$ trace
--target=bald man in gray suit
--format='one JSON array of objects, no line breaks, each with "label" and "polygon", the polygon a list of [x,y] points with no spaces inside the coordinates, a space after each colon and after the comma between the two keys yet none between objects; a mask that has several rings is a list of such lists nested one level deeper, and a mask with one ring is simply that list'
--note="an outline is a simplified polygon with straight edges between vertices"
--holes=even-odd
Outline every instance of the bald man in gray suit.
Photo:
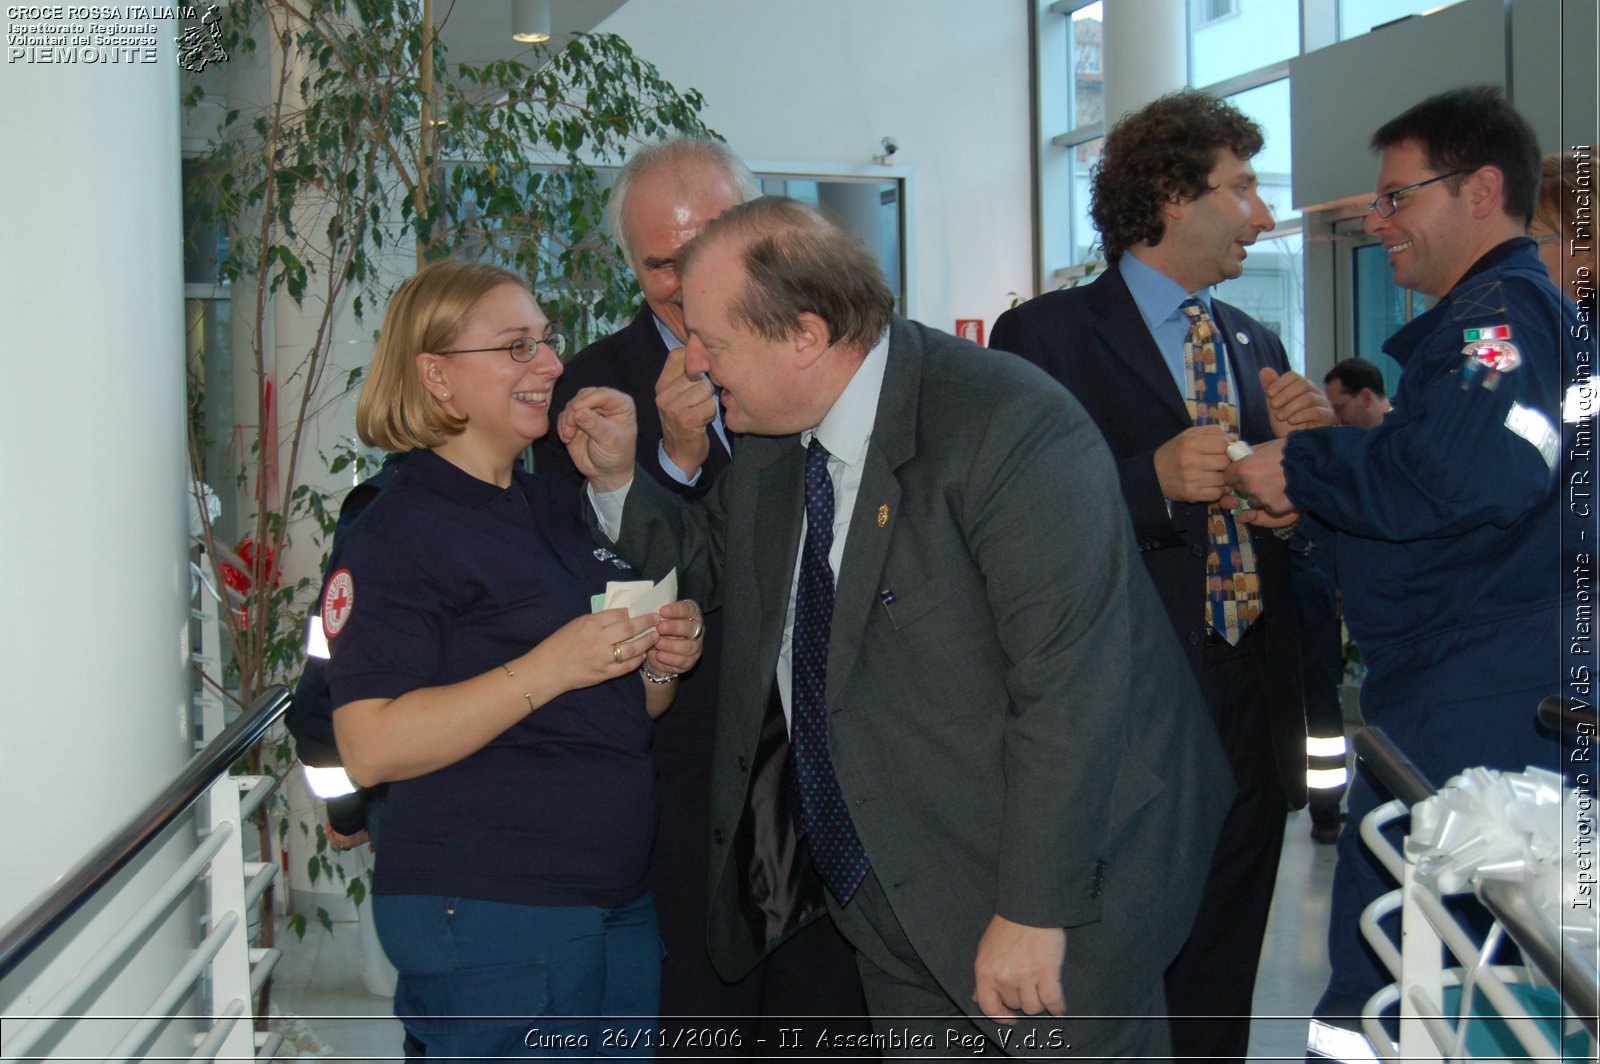
[{"label": "bald man in gray suit", "polygon": [[602,534],[653,578],[677,565],[686,592],[726,611],[722,694],[713,767],[711,953],[730,979],[827,908],[856,948],[879,1050],[912,1056],[971,1055],[976,1038],[1022,1055],[1161,1056],[1169,1052],[1160,975],[1185,940],[1232,785],[1214,731],[1141,562],[1102,437],[1075,401],[1034,367],[896,317],[878,265],[854,239],[796,201],[767,197],[727,211],[682,253],[688,369],[711,373],[730,429],[744,434],[736,458],[704,500],[684,501],[635,473],[631,401],[615,391],[583,391],[565,409],[557,430],[588,479]]}]

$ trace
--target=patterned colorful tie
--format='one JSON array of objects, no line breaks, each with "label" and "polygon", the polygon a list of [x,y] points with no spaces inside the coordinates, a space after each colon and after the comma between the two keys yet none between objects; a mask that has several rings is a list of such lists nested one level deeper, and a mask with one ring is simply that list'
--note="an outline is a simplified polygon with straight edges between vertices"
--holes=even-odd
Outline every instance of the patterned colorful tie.
[{"label": "patterned colorful tie", "polygon": [[802,835],[808,839],[812,857],[823,879],[841,903],[849,902],[870,865],[849,815],[829,752],[825,693],[827,660],[834,595],[834,579],[829,559],[833,538],[834,510],[833,485],[827,467],[829,453],[814,436],[808,448],[805,478],[807,523],[798,584],[793,640],[791,745],[793,777],[798,796]]},{"label": "patterned colorful tie", "polygon": [[[1207,529],[1206,587],[1209,625],[1234,646],[1261,611],[1260,584],[1249,533],[1242,533],[1232,514],[1217,502],[1209,506]],[[1195,426],[1215,424],[1237,438],[1239,430],[1238,412],[1231,398],[1227,376],[1215,342],[1212,321],[1199,301],[1190,297],[1180,307],[1191,323],[1184,344],[1185,365],[1191,385],[1188,409]]]}]

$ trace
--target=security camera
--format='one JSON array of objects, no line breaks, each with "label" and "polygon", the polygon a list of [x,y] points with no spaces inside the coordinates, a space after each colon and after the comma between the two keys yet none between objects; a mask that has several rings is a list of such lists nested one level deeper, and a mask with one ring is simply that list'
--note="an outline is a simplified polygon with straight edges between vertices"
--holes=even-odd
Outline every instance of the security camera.
[{"label": "security camera", "polygon": [[895,139],[890,136],[884,136],[881,142],[885,156],[893,156],[898,150],[898,145]]}]

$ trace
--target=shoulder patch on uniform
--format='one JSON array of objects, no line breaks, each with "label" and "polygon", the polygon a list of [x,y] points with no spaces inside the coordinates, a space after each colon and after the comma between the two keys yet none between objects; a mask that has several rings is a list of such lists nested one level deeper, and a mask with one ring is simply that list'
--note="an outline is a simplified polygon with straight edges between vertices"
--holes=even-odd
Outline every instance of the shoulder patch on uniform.
[{"label": "shoulder patch on uniform", "polygon": [[1469,343],[1476,341],[1497,340],[1509,340],[1512,336],[1511,327],[1507,324],[1492,325],[1466,328],[1463,332],[1463,341]]},{"label": "shoulder patch on uniform", "polygon": [[1482,315],[1502,315],[1506,313],[1502,284],[1501,280],[1490,280],[1451,295],[1452,311],[1452,320],[1457,321]]},{"label": "shoulder patch on uniform", "polygon": [[1516,369],[1522,361],[1519,349],[1508,340],[1484,340],[1465,344],[1462,353],[1493,371],[1503,373]]},{"label": "shoulder patch on uniform", "polygon": [[353,576],[348,569],[340,569],[330,576],[323,595],[322,614],[323,629],[329,639],[336,637],[348,621],[353,612],[354,596]]}]

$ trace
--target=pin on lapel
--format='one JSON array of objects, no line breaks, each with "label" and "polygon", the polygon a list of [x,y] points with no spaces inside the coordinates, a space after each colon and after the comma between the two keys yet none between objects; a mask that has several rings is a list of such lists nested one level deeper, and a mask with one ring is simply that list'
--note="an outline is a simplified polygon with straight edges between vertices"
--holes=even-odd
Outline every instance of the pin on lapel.
[{"label": "pin on lapel", "polygon": [[1242,345],[1249,345],[1251,341],[1249,337],[1244,331],[1240,330],[1235,332],[1235,340]]},{"label": "pin on lapel", "polygon": [[889,518],[889,509],[886,504],[882,504],[878,509],[877,514],[877,524],[880,529],[887,525]]}]

